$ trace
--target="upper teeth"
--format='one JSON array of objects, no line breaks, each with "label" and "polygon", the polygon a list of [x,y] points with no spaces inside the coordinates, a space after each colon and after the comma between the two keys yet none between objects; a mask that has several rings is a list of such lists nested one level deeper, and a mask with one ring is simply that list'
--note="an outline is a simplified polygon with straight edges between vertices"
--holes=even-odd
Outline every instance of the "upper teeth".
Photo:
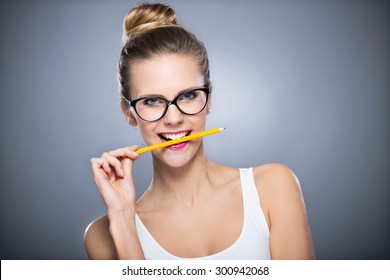
[{"label": "upper teeth", "polygon": [[186,132],[182,132],[180,133],[172,134],[166,133],[168,134],[163,133],[162,136],[169,139],[178,139],[184,137],[186,134]]}]

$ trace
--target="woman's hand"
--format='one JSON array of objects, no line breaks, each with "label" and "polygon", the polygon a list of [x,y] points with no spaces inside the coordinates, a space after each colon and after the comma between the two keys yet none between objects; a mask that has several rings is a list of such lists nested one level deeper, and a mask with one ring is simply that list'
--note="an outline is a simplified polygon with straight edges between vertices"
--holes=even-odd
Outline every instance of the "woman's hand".
[{"label": "woman's hand", "polygon": [[135,208],[136,192],[133,180],[132,169],[134,161],[139,158],[139,154],[135,152],[138,148],[135,144],[134,146],[126,147],[112,151],[103,153],[100,158],[91,158],[91,163],[94,176],[94,181],[101,195],[109,213],[121,213],[130,211],[130,212],[135,213]]},{"label": "woman's hand", "polygon": [[[131,146],[104,153],[100,158],[92,158],[91,163],[94,176],[94,180],[106,206],[108,211],[108,220],[102,225],[99,219],[91,225],[86,232],[85,242],[89,258],[96,259],[112,258],[113,255],[120,259],[145,259],[136,228],[135,217],[136,211],[135,207],[136,193],[132,175],[132,169],[134,161],[139,158],[139,154],[135,152],[139,146]],[[107,238],[107,226],[111,237]],[[116,248],[113,250],[112,244]],[[97,245],[98,249],[92,249],[96,247]]]}]

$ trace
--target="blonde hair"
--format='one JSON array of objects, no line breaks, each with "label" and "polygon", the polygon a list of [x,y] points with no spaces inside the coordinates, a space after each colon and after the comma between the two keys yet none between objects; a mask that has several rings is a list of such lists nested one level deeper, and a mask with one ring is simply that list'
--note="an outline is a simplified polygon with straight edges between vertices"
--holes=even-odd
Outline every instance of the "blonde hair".
[{"label": "blonde hair", "polygon": [[123,23],[123,39],[125,43],[130,37],[155,28],[162,27],[170,27],[168,26],[178,27],[176,20],[176,14],[174,10],[167,5],[157,4],[158,5],[143,4],[131,10],[125,17]]},{"label": "blonde hair", "polygon": [[175,11],[168,5],[164,4],[148,4],[144,3],[134,8],[125,16],[123,23],[123,35],[124,45],[120,57],[118,68],[118,77],[121,95],[131,100],[131,82],[130,69],[133,61],[149,59],[155,55],[166,53],[192,56],[197,62],[201,70],[205,82],[205,86],[211,90],[211,86],[209,70],[209,63],[206,49],[203,44],[191,33],[184,29],[181,25],[177,24]]}]

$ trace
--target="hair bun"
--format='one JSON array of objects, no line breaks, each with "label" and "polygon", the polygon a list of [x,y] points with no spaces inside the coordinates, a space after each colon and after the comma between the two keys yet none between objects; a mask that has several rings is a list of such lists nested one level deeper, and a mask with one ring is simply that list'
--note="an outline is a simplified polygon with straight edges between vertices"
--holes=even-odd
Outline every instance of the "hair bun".
[{"label": "hair bun", "polygon": [[129,11],[129,13],[125,16],[123,24],[123,38],[125,42],[133,35],[137,34],[160,27],[169,26],[178,26],[176,22],[176,16],[175,12],[169,5],[163,4],[149,4],[145,3],[138,6]]}]

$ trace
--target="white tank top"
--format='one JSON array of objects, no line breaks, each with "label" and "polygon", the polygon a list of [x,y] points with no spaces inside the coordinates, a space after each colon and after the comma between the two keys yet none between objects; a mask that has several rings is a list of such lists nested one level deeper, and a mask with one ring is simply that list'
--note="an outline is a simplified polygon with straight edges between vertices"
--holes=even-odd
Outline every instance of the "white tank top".
[{"label": "white tank top", "polygon": [[[238,238],[231,246],[224,250],[208,256],[190,259],[209,260],[247,260],[270,259],[269,240],[269,229],[261,207],[253,176],[252,167],[245,169],[240,169],[240,177],[244,210],[244,223],[240,234]],[[135,215],[136,225],[140,242],[146,259],[157,260],[163,260],[186,259],[172,255],[159,245],[143,224],[138,215]]]}]

